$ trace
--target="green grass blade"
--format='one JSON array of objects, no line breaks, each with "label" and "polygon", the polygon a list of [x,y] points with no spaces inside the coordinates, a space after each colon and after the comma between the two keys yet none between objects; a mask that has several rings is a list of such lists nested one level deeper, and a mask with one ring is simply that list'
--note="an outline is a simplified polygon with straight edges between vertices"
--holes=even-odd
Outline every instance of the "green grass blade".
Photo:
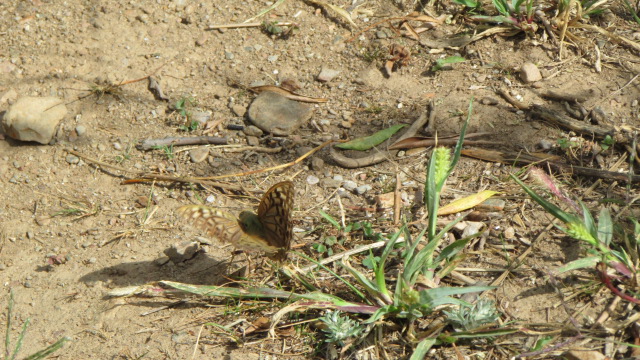
[{"label": "green grass blade", "polygon": [[510,176],[521,186],[526,193],[540,205],[549,213],[565,223],[572,223],[581,222],[578,218],[562,210],[558,207],[545,200],[532,190],[528,187],[519,179],[515,175],[511,174]]},{"label": "green grass blade", "polygon": [[613,224],[610,212],[608,208],[603,208],[600,212],[597,232],[599,241],[605,245],[609,246],[613,238]]},{"label": "green grass blade", "polygon": [[555,271],[556,274],[561,274],[565,272],[574,270],[579,269],[590,268],[594,268],[596,264],[602,260],[602,256],[592,256],[590,257],[582,258],[572,261],[557,269]]},{"label": "green grass blade", "polygon": [[434,346],[436,342],[436,338],[426,338],[422,340],[421,340],[416,347],[413,352],[409,360],[422,360],[427,358],[427,354],[430,349]]},{"label": "green grass blade", "polygon": [[342,149],[349,150],[365,151],[370,149],[380,144],[388,139],[401,129],[407,125],[405,124],[397,124],[366,137],[357,138],[347,142],[337,144],[334,146]]},{"label": "green grass blade", "polygon": [[368,300],[364,294],[343,278],[336,273],[325,266],[316,260],[309,257],[302,253],[298,252],[295,254],[317,265],[321,268],[328,272],[335,277],[341,281],[346,285],[357,295],[364,301],[368,301]]},{"label": "green grass blade", "polygon": [[382,293],[376,284],[369,280],[365,275],[354,268],[344,259],[340,263],[354,278],[365,290],[368,293],[379,303],[384,304],[390,303],[390,298]]},{"label": "green grass blade", "polygon": [[324,218],[335,227],[339,230],[341,229],[341,226],[337,220],[332,217],[332,216],[322,210],[319,210],[320,215]]},{"label": "green grass blade", "polygon": [[11,290],[10,293],[9,301],[7,309],[7,324],[5,338],[5,354],[4,358],[8,360],[10,353],[10,342],[11,344],[10,334],[12,325],[11,322],[14,303],[14,297],[13,290]]},{"label": "green grass blade", "polygon": [[450,165],[449,175],[453,171],[455,167],[461,156],[461,153],[468,125],[470,121],[473,110],[473,103],[474,99],[471,98],[468,109],[467,117],[460,132],[460,135],[454,149],[454,155],[451,161],[451,167]]},{"label": "green grass blade", "polygon": [[27,329],[30,322],[30,321],[29,317],[25,322],[22,327],[21,333],[19,334],[17,342],[13,353],[11,357],[10,356],[10,360],[15,360],[17,355],[21,348],[23,343],[24,338],[26,334]]},{"label": "green grass blade", "polygon": [[589,210],[584,203],[580,203],[583,215],[583,224],[584,224],[586,228],[594,239],[598,239],[598,231],[596,223],[594,219]]},{"label": "green grass blade", "polygon": [[57,342],[38,352],[31,355],[24,359],[25,360],[40,360],[44,359],[56,351],[63,347],[66,342],[70,340],[72,340],[68,337],[64,337],[60,339]]}]

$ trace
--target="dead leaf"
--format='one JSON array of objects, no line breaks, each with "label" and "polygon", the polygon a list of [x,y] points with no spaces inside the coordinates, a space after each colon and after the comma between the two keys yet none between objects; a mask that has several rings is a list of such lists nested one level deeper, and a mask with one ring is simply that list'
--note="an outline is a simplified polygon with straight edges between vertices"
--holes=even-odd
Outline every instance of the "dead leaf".
[{"label": "dead leaf", "polygon": [[498,192],[489,190],[485,190],[478,193],[456,200],[438,209],[438,215],[447,215],[461,212],[467,210],[476,206],[480,204],[492,196],[499,193]]}]

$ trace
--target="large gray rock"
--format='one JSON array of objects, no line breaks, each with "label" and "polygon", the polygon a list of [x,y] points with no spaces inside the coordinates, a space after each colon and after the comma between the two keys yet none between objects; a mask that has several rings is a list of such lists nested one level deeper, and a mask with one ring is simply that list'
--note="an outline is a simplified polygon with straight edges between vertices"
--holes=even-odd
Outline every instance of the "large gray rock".
[{"label": "large gray rock", "polygon": [[17,100],[9,109],[5,114],[2,120],[3,131],[9,136],[15,139],[25,141],[34,141],[44,144],[48,144],[53,138],[56,132],[56,128],[67,112],[66,107],[61,99],[54,97],[22,97]]},{"label": "large gray rock", "polygon": [[303,124],[309,120],[313,112],[313,108],[309,106],[296,101],[291,100],[274,92],[266,91],[256,97],[250,106],[248,112],[249,120],[256,126],[262,130],[277,136],[284,136],[289,135]]}]

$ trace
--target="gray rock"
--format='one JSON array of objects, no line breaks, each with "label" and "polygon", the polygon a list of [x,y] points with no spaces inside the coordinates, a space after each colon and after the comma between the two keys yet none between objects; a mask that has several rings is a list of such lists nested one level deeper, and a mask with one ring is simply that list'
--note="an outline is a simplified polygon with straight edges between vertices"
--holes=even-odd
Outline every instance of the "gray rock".
[{"label": "gray rock", "polygon": [[78,136],[82,136],[86,134],[86,127],[82,125],[77,125],[75,130]]},{"label": "gray rock", "polygon": [[315,157],[311,159],[311,166],[313,170],[317,171],[321,171],[324,167],[325,164],[323,159],[316,157]]},{"label": "gray rock", "polygon": [[246,139],[248,145],[251,146],[258,146],[260,142],[258,137],[252,136],[247,136]]},{"label": "gray rock", "polygon": [[15,139],[25,141],[34,141],[44,144],[48,144],[53,138],[56,132],[56,128],[67,112],[66,107],[61,99],[54,97],[22,97],[13,104],[5,114],[2,120],[2,125],[5,133],[9,136]]},{"label": "gray rock", "polygon": [[230,52],[226,51],[225,52],[225,58],[228,60],[233,60],[234,58],[234,54]]},{"label": "gray rock", "polygon": [[356,194],[361,195],[362,195],[368,191],[371,190],[372,187],[370,185],[366,184],[367,185],[362,185],[357,187],[354,191]]},{"label": "gray rock", "polygon": [[246,113],[246,107],[238,104],[231,106],[232,113],[233,112],[236,116],[243,117],[244,117]]},{"label": "gray rock", "polygon": [[203,161],[208,157],[209,153],[209,149],[205,147],[201,147],[203,148],[198,148],[190,150],[189,152],[190,160],[194,163],[199,163]]},{"label": "gray rock", "polygon": [[313,175],[308,175],[310,176],[307,176],[306,180],[309,185],[315,185],[319,183],[320,181],[321,180],[317,177]]},{"label": "gray rock", "polygon": [[273,92],[266,91],[256,97],[250,106],[248,112],[249,120],[256,126],[264,131],[277,136],[285,136],[289,135],[310,119],[313,113],[313,108],[305,104],[285,98],[285,97]]},{"label": "gray rock", "polygon": [[332,80],[338,75],[339,75],[340,71],[327,68],[323,67],[320,73],[317,77],[317,80],[321,82],[328,82]]},{"label": "gray rock", "polygon": [[212,113],[211,111],[195,111],[191,113],[190,119],[197,122],[201,125],[207,124],[205,123],[211,119]]},{"label": "gray rock", "polygon": [[344,179],[342,175],[338,174],[336,174],[335,176],[334,174],[333,180],[342,182]]},{"label": "gray rock", "polygon": [[249,125],[243,129],[244,134],[248,136],[250,136],[259,137],[263,135],[263,131],[257,127],[252,125]]},{"label": "gray rock", "polygon": [[520,73],[522,81],[526,83],[530,83],[538,81],[540,81],[542,78],[540,71],[535,64],[531,63],[524,63],[521,68],[521,72]]},{"label": "gray rock", "polygon": [[79,162],[79,158],[77,156],[71,155],[67,155],[65,159],[69,164],[77,164]]},{"label": "gray rock", "polygon": [[541,139],[538,144],[541,150],[545,150],[543,151],[549,150],[552,148],[553,144],[552,142],[546,139]]},{"label": "gray rock", "polygon": [[343,188],[349,191],[353,191],[359,186],[353,181],[348,180],[343,183]]}]

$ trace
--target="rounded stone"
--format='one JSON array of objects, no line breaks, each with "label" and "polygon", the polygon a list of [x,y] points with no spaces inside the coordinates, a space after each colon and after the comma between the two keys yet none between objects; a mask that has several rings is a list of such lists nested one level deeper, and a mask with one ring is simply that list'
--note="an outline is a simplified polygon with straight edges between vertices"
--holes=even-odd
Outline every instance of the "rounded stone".
[{"label": "rounded stone", "polygon": [[53,138],[56,132],[57,126],[67,113],[67,109],[62,100],[56,97],[22,97],[13,104],[5,114],[2,120],[2,125],[5,133],[12,138],[23,141],[34,141],[43,144],[48,144]]},{"label": "rounded stone", "polygon": [[313,112],[313,108],[307,105],[289,99],[274,92],[266,91],[256,97],[248,109],[249,120],[256,126],[262,130],[277,136],[285,136],[289,135],[310,119]]}]

